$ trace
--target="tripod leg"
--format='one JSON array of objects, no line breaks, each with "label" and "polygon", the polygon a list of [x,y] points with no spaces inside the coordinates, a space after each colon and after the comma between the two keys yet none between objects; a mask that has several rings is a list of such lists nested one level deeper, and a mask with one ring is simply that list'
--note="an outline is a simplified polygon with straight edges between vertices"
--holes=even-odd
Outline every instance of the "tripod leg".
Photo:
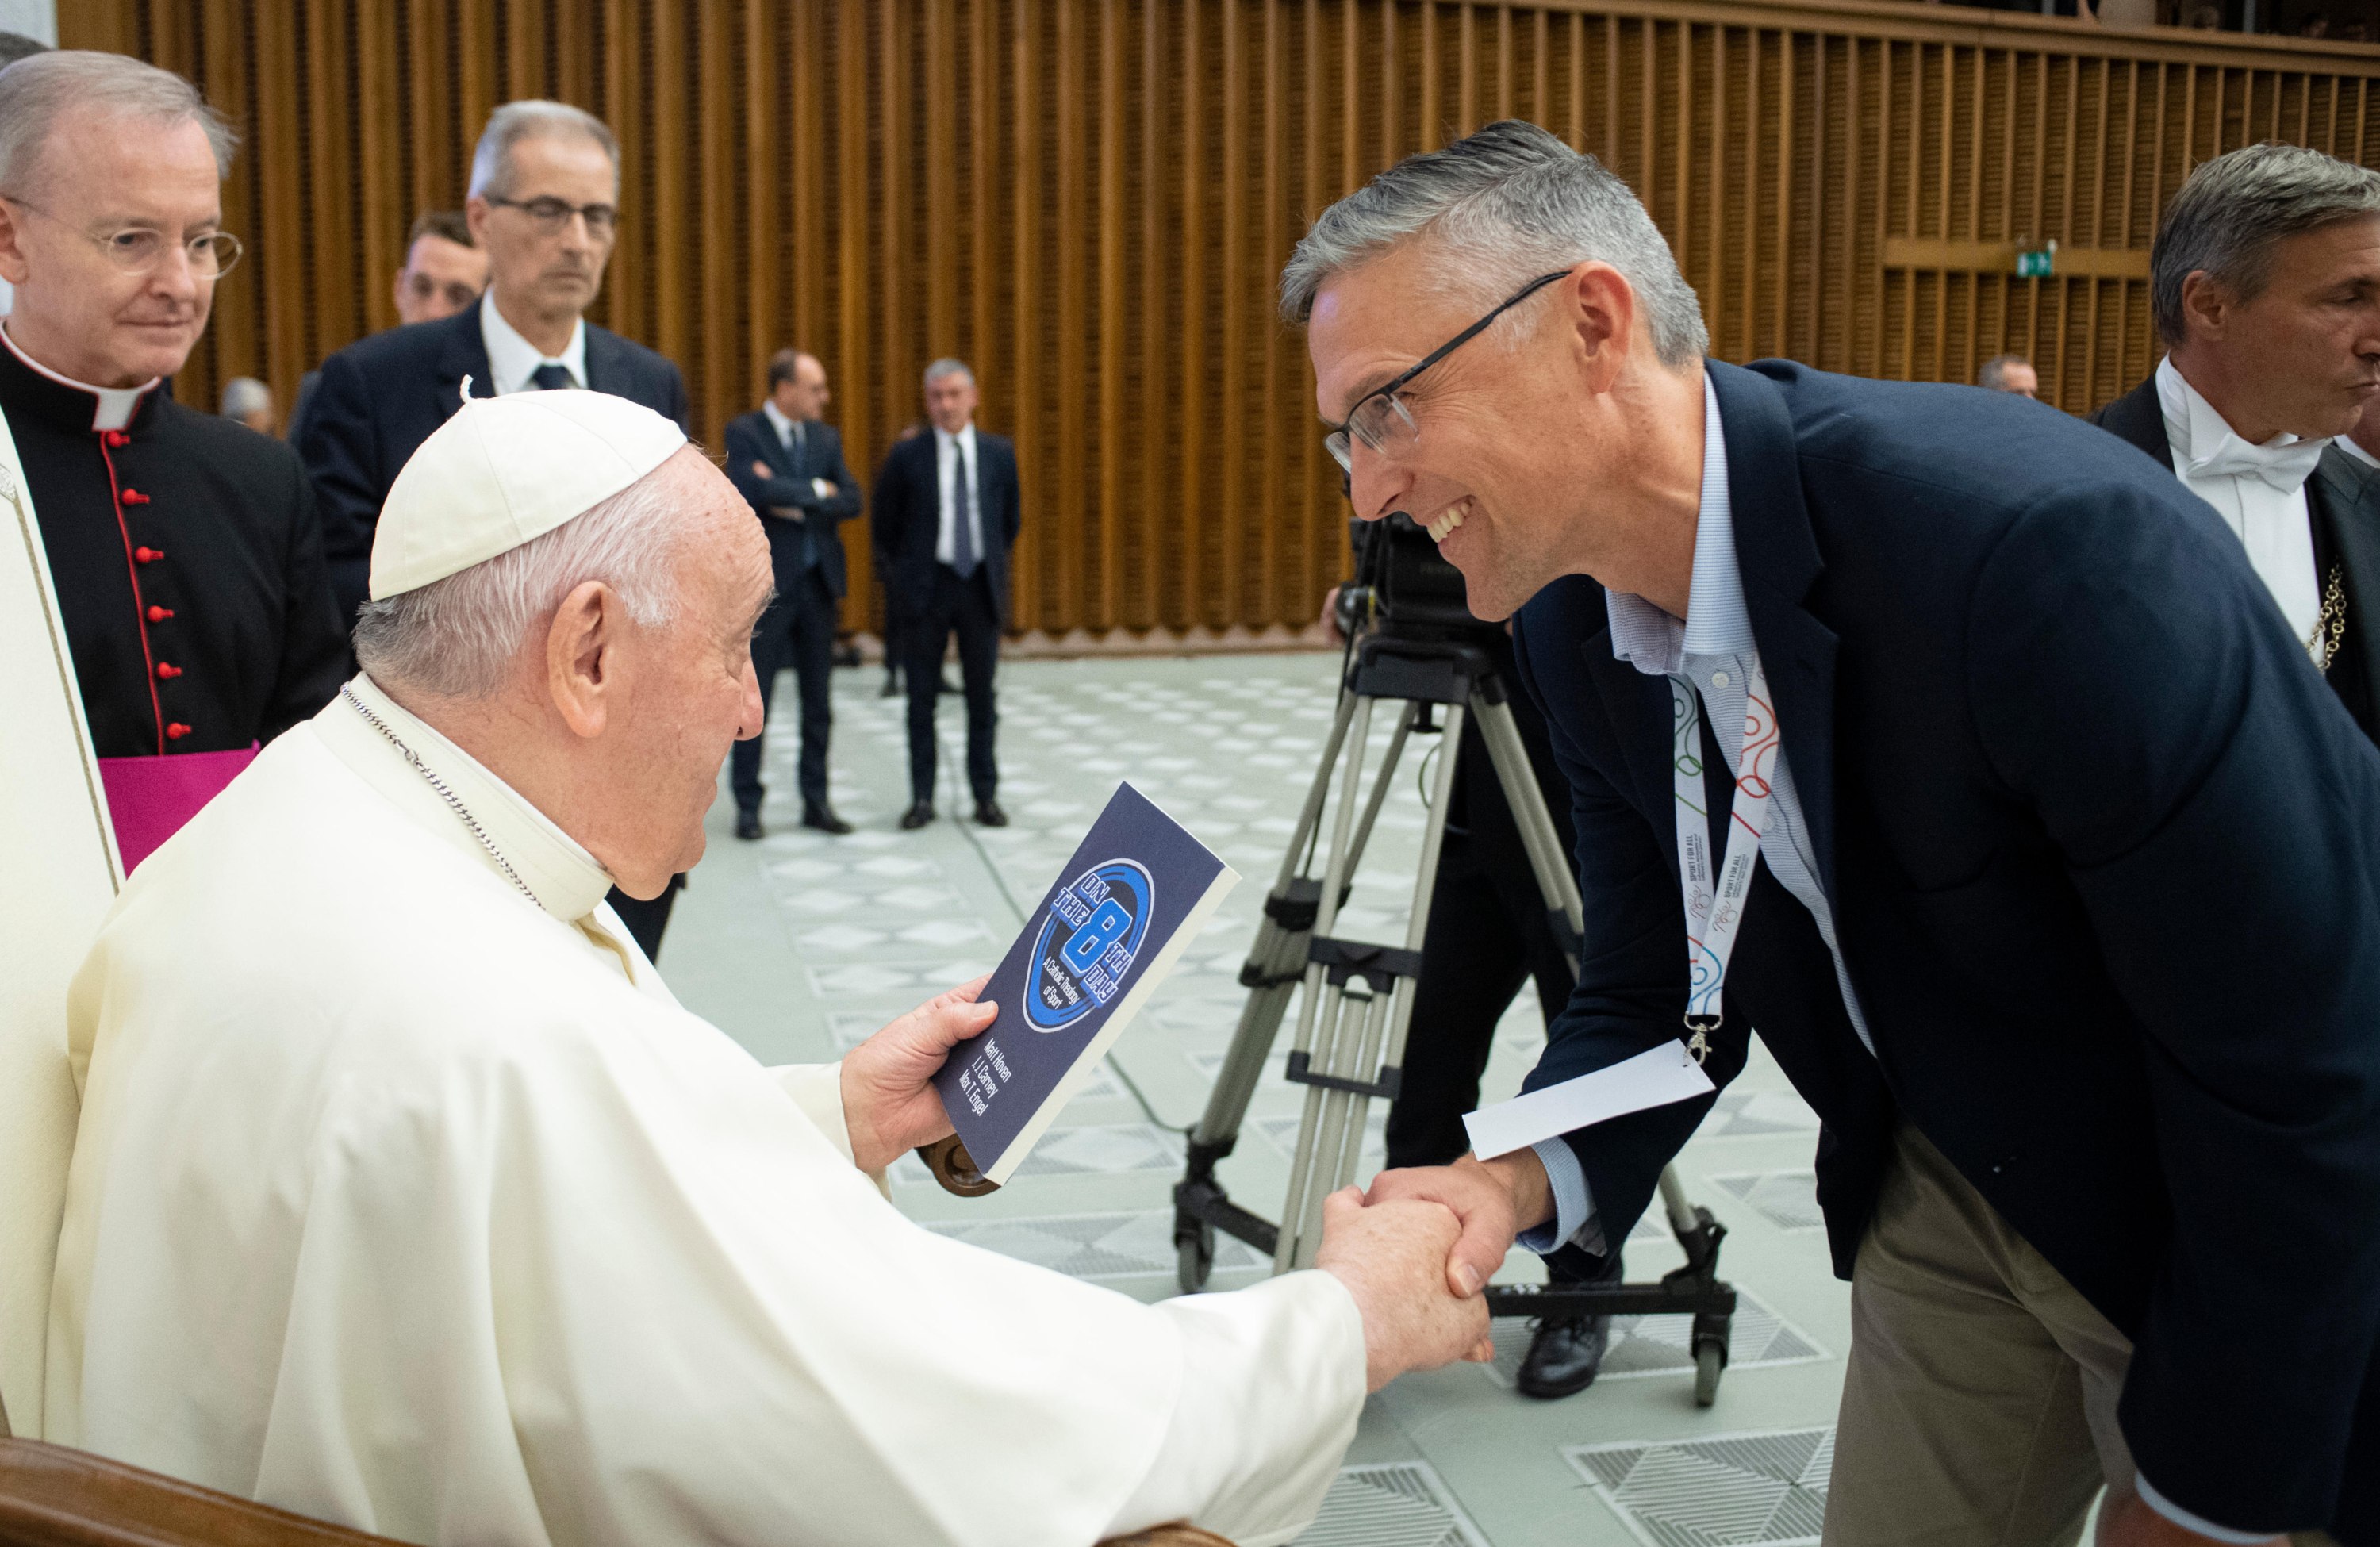
[{"label": "tripod leg", "polygon": [[1207,1106],[1192,1135],[1193,1146],[1229,1150],[1236,1137],[1305,963],[1311,925],[1295,927],[1303,919],[1299,883],[1311,881],[1305,872],[1309,841],[1319,823],[1334,772],[1356,708],[1353,694],[1342,694],[1322,758],[1304,802],[1242,977],[1251,990]]},{"label": "tripod leg", "polygon": [[[1330,1192],[1353,1181],[1360,1161],[1370,1097],[1353,1090],[1310,1089],[1276,1261],[1276,1271],[1311,1264],[1320,1241],[1321,1202]],[[1386,993],[1357,976],[1334,991],[1342,1011],[1332,1017],[1333,1038],[1311,1049],[1314,1068],[1338,1080],[1360,1084],[1399,1066],[1412,1007],[1413,982],[1401,971],[1389,981]],[[1409,918],[1405,951],[1416,956],[1425,937],[1460,744],[1463,710],[1449,705],[1443,735],[1448,750],[1438,765]],[[1375,789],[1374,811],[1394,768],[1385,762]],[[1408,722],[1419,716],[1419,704],[1408,709]],[[1309,983],[1321,975],[1319,967],[1310,969]],[[1357,1006],[1362,1013],[1352,1017],[1343,1010]]]},{"label": "tripod leg", "polygon": [[[1353,826],[1362,789],[1363,763],[1374,699],[1357,694],[1348,734],[1342,784],[1317,911],[1315,932],[1327,936],[1335,925],[1340,898],[1347,883]],[[1306,1136],[1312,1132],[1325,1091],[1318,1087],[1308,1087],[1275,1254],[1275,1273],[1283,1272],[1298,1259],[1298,1233],[1293,1225],[1306,1210],[1311,1183]],[[1327,1037],[1335,1037],[1339,995],[1330,992],[1324,967],[1309,962],[1305,969],[1304,987],[1293,1052],[1306,1054],[1312,1064],[1318,1019]],[[1321,1014],[1326,998],[1331,1003],[1329,1015]]]}]

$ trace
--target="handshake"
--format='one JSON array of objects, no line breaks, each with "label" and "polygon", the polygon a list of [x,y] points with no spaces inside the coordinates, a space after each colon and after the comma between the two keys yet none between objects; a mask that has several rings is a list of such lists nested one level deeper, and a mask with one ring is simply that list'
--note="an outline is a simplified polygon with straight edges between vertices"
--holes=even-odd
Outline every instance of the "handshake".
[{"label": "handshake", "polygon": [[[1493,1356],[1483,1289],[1503,1260],[1517,1232],[1552,1213],[1543,1170],[1529,1151],[1483,1163],[1466,1158],[1450,1166],[1386,1171],[1366,1193],[1350,1187],[1326,1200],[1317,1269],[1337,1278],[1352,1297],[1364,1322],[1367,1388],[1376,1391],[1402,1372],[1439,1368],[1461,1358],[1484,1363]],[[995,1019],[996,1006],[978,999],[987,980],[981,979],[937,997],[888,1025],[842,1059],[840,1074],[844,1115],[856,1163],[864,1172],[878,1173],[905,1151],[951,1133],[951,1122],[930,1080],[956,1044],[980,1032]]]},{"label": "handshake", "polygon": [[1439,1368],[1459,1358],[1483,1363],[1493,1357],[1483,1290],[1512,1245],[1517,1230],[1551,1212],[1542,1166],[1527,1151],[1484,1163],[1466,1157],[1451,1165],[1383,1172],[1366,1193],[1351,1187],[1324,1200],[1323,1237],[1315,1266],[1339,1278],[1355,1301],[1364,1322],[1369,1389],[1377,1391],[1401,1372]]}]

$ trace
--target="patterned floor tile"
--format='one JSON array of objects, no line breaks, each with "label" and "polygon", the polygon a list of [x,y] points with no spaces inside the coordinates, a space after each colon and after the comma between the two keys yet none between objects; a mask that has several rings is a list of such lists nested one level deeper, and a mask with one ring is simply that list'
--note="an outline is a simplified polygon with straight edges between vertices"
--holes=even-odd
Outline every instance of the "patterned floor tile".
[{"label": "patterned floor tile", "polygon": [[1828,1427],[1744,1433],[1688,1441],[1620,1443],[1567,1448],[1564,1456],[1641,1541],[1658,1547],[1790,1547],[1819,1541],[1833,1447],[1833,1429]]},{"label": "patterned floor tile", "polygon": [[1814,1171],[1806,1169],[1712,1175],[1709,1182],[1748,1205],[1779,1229],[1790,1232],[1814,1232],[1825,1229],[1825,1220],[1816,1200]]},{"label": "patterned floor tile", "polygon": [[1296,1539],[1293,1547],[1487,1547],[1486,1541],[1446,1491],[1436,1471],[1425,1461],[1410,1461],[1345,1467],[1333,1481],[1316,1522]]},{"label": "patterned floor tile", "polygon": [[1713,1110],[1698,1132],[1700,1138],[1763,1137],[1782,1134],[1815,1134],[1821,1125],[1817,1116],[1799,1094],[1789,1089],[1753,1090],[1731,1088],[1720,1093]]}]

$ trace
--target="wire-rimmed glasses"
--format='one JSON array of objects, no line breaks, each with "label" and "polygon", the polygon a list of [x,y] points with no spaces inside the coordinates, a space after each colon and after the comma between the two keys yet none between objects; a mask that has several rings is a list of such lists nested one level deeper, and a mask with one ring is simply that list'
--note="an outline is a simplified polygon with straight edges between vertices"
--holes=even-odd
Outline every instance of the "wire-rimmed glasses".
[{"label": "wire-rimmed glasses", "polygon": [[1325,448],[1342,469],[1352,474],[1353,445],[1358,441],[1374,452],[1389,453],[1413,443],[1418,436],[1418,427],[1410,409],[1398,396],[1400,390],[1483,331],[1506,311],[1572,271],[1566,269],[1537,276],[1400,375],[1358,401],[1340,426],[1324,436]]}]

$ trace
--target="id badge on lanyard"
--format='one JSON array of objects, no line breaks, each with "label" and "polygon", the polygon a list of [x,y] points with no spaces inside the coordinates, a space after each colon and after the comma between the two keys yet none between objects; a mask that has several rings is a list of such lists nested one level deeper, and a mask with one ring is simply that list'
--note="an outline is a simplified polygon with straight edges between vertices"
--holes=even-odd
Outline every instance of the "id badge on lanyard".
[{"label": "id badge on lanyard", "polygon": [[1707,1057],[1710,1035],[1722,1022],[1722,992],[1769,813],[1770,781],[1781,747],[1779,725],[1759,656],[1748,653],[1744,725],[1726,847],[1718,871],[1713,871],[1698,694],[1682,676],[1670,677],[1673,704],[1673,791],[1689,957],[1688,997],[1684,1017],[1687,1048],[1698,1064]]}]

